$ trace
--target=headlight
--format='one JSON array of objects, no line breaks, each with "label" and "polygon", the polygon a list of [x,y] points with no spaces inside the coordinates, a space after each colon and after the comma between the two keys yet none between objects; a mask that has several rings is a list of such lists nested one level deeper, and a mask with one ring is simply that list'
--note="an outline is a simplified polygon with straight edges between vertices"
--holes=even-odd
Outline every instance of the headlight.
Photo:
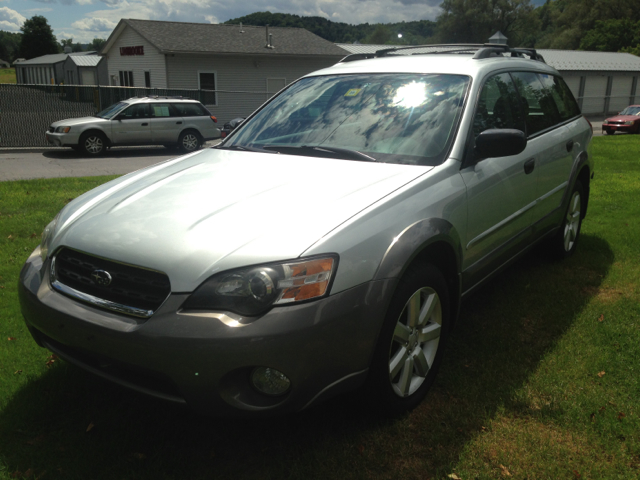
[{"label": "headlight", "polygon": [[324,256],[291,262],[244,268],[215,275],[204,282],[189,298],[184,304],[184,308],[190,310],[219,310],[230,311],[247,316],[254,316],[264,313],[275,305],[291,304],[327,296],[334,270],[337,266],[337,256]]},{"label": "headlight", "polygon": [[625,121],[624,124],[627,125],[633,125],[634,123],[634,121]]},{"label": "headlight", "polygon": [[70,131],[71,127],[69,126],[63,127],[65,126],[60,126],[56,128],[56,133],[67,133]]},{"label": "headlight", "polygon": [[40,250],[41,257],[43,262],[46,260],[48,253],[50,243],[55,233],[59,217],[59,213],[45,228],[43,231],[41,239]]}]

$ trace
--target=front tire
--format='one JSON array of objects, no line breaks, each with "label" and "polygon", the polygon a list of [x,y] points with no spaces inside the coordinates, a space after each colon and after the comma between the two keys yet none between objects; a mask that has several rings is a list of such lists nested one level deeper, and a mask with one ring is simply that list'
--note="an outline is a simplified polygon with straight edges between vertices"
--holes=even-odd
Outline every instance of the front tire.
[{"label": "front tire", "polygon": [[202,144],[202,140],[200,136],[197,132],[190,130],[181,133],[178,141],[178,145],[181,151],[185,153],[189,153],[198,150]]},{"label": "front tire", "polygon": [[415,408],[424,398],[435,379],[443,354],[444,341],[447,337],[450,326],[450,305],[447,284],[441,272],[434,265],[419,263],[410,267],[402,278],[392,299],[380,334],[369,375],[367,392],[370,397],[371,404],[389,413],[395,414]]},{"label": "front tire", "polygon": [[106,150],[107,144],[106,138],[103,133],[97,132],[91,132],[81,135],[79,146],[84,153],[90,156],[98,156],[103,154]]}]

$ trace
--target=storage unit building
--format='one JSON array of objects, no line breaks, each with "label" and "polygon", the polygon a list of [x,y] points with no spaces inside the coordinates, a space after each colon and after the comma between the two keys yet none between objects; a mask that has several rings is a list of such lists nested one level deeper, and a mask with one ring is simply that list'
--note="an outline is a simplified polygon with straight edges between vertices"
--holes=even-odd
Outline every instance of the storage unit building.
[{"label": "storage unit building", "polygon": [[[95,51],[89,51],[87,52],[81,52],[54,54],[45,55],[27,60],[16,61],[14,65],[16,70],[16,79],[18,84],[73,84],[77,85],[80,83],[68,82],[65,73],[65,64],[69,57],[74,57],[93,56],[96,60],[101,58],[97,56]],[[86,67],[97,69],[97,64],[92,67]]]},{"label": "storage unit building", "polygon": [[236,117],[248,115],[272,95],[291,82],[308,73],[334,64],[347,54],[343,49],[301,28],[276,28],[233,25],[188,23],[123,19],[118,24],[100,52],[108,58],[109,84],[121,86],[178,89],[205,89],[201,101],[223,122]]},{"label": "storage unit building", "polygon": [[65,84],[70,85],[109,85],[107,62],[104,57],[96,55],[69,55],[63,65]]}]

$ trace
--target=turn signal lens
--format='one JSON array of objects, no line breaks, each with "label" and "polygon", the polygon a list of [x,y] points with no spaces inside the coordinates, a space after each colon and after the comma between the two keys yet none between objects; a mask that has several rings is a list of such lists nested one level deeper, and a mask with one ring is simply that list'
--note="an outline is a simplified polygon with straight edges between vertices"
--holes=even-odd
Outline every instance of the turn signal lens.
[{"label": "turn signal lens", "polygon": [[294,264],[287,264],[283,265],[284,274],[285,278],[278,281],[278,289],[283,290],[279,298],[275,303],[280,304],[306,300],[324,295],[327,290],[334,262],[334,258],[325,258]]},{"label": "turn signal lens", "polygon": [[210,117],[214,123],[217,123],[217,118],[214,116],[210,116]]}]

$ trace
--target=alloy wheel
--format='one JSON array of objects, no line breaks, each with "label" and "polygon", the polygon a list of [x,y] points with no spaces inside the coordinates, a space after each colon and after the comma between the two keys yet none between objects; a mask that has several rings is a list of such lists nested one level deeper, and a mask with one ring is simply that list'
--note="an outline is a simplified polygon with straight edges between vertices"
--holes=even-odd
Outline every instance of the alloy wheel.
[{"label": "alloy wheel", "polygon": [[442,306],[438,294],[431,287],[423,287],[416,291],[408,300],[399,317],[395,327],[389,355],[389,378],[394,392],[401,397],[408,397],[418,390],[424,381],[435,359],[439,344],[442,327]]},{"label": "alloy wheel", "polygon": [[581,199],[579,191],[574,191],[570,201],[570,204],[567,213],[564,230],[564,245],[565,251],[569,252],[572,249],[577,237],[580,225],[581,205]]}]

